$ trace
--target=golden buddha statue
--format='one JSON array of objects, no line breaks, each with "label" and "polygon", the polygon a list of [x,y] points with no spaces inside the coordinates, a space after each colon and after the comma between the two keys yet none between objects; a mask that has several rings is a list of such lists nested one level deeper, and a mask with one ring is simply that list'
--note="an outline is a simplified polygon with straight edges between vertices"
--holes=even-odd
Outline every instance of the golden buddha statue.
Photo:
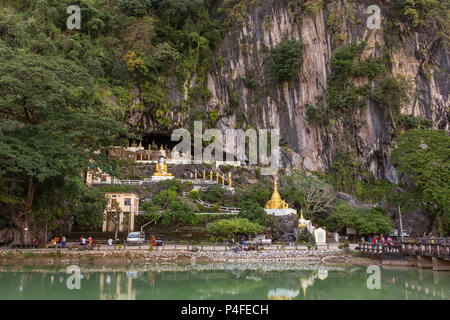
[{"label": "golden buddha statue", "polygon": [[264,208],[267,209],[288,209],[289,207],[287,203],[283,200],[281,198],[277,190],[277,181],[275,178],[274,183],[274,190],[270,200],[268,201],[267,202]]},{"label": "golden buddha statue", "polygon": [[204,169],[203,172],[203,180],[206,180],[206,173]]},{"label": "golden buddha statue", "polygon": [[225,181],[225,177],[223,174],[222,176],[222,186],[224,186]]},{"label": "golden buddha statue", "polygon": [[197,179],[197,169],[195,169],[194,178]]},{"label": "golden buddha statue", "polygon": [[164,161],[164,157],[161,156],[159,159],[158,163],[156,165],[156,170],[154,174],[154,176],[172,176],[172,174],[167,172],[167,165]]},{"label": "golden buddha statue", "polygon": [[231,172],[229,172],[228,177],[228,181],[230,189],[232,186],[231,176]]},{"label": "golden buddha statue", "polygon": [[213,172],[214,171],[210,170],[210,180],[213,180]]}]

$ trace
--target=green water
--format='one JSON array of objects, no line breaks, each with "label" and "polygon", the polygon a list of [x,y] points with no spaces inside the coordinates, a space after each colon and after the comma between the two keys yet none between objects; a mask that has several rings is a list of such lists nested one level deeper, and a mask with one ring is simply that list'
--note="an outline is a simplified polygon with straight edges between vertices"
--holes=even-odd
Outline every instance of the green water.
[{"label": "green water", "polygon": [[81,267],[80,289],[69,290],[66,285],[69,275],[65,273],[65,268],[28,271],[12,271],[3,270],[0,274],[0,299],[157,299],[271,299],[287,298],[296,300],[311,299],[450,299],[450,272],[435,272],[431,270],[409,269],[381,269],[380,278],[380,289],[368,289],[367,280],[370,275],[365,267],[348,267],[344,268],[309,266],[301,270],[272,270],[264,265],[250,270],[240,266],[223,266],[217,267],[205,265],[200,268],[192,267],[179,268],[175,271],[164,268],[154,268],[140,269],[131,267],[101,271]]}]

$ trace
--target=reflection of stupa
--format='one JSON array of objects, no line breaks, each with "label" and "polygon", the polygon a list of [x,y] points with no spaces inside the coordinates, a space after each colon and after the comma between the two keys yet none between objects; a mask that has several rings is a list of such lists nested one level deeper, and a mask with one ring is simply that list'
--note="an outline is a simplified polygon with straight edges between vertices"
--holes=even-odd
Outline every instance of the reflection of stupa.
[{"label": "reflection of stupa", "polygon": [[307,278],[300,278],[301,288],[302,286],[303,292],[304,297],[306,297],[306,290],[309,286],[313,286],[314,282],[314,277],[313,275]]},{"label": "reflection of stupa", "polygon": [[295,214],[297,213],[295,209],[291,209],[287,203],[283,200],[281,198],[278,192],[277,187],[277,182],[275,178],[274,183],[274,190],[270,200],[265,205],[264,209],[267,214],[270,214],[278,216],[285,215]]},{"label": "reflection of stupa", "polygon": [[268,293],[268,300],[291,300],[299,295],[299,290],[293,290],[282,288],[276,288],[275,290],[271,289]]}]

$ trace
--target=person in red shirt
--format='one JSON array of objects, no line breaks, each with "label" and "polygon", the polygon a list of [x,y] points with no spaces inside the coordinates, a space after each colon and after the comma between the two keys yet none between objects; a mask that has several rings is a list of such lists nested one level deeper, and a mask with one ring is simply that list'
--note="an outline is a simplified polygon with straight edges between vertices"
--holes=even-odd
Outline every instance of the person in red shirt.
[{"label": "person in red shirt", "polygon": [[152,243],[153,247],[156,247],[156,239],[153,235],[152,237]]}]

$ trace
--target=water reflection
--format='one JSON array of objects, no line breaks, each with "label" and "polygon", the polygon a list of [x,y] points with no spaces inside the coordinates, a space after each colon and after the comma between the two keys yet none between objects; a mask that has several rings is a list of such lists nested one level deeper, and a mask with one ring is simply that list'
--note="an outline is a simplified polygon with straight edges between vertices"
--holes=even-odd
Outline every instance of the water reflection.
[{"label": "water reflection", "polygon": [[103,269],[97,270],[81,268],[81,290],[68,290],[66,284],[69,275],[63,270],[34,270],[18,272],[0,271],[0,299],[65,299],[120,300],[151,299],[263,299],[286,300],[311,299],[449,299],[450,273],[416,269],[383,269],[381,275],[381,290],[369,290],[365,284],[369,275],[364,267],[343,268],[316,266],[291,270],[273,270],[263,267],[250,270],[231,265],[221,270],[204,268],[198,269],[195,265],[183,269],[139,268]]}]

